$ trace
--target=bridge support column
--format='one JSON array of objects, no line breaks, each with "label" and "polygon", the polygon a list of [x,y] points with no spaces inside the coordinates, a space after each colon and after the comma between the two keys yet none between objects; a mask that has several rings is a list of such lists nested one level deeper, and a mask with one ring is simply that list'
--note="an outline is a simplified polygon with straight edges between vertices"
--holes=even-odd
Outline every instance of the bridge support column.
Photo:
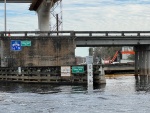
[{"label": "bridge support column", "polygon": [[147,75],[149,75],[150,77],[150,45],[148,46],[147,47]]},{"label": "bridge support column", "polygon": [[51,2],[43,1],[36,11],[38,15],[38,29],[41,31],[49,31],[50,29],[50,14]]},{"label": "bridge support column", "polygon": [[138,48],[140,47],[136,46],[134,47],[135,55],[135,77],[138,76],[139,72],[139,52]]},{"label": "bridge support column", "polygon": [[139,50],[139,46],[134,46],[135,56],[135,72],[134,76],[135,74],[135,79],[138,84],[139,80],[139,75],[138,77],[139,73],[139,67],[140,69],[139,60],[139,52],[140,54]]},{"label": "bridge support column", "polygon": [[138,75],[138,67],[139,69],[139,75],[150,75],[150,46],[148,45],[142,45],[140,46],[136,46],[135,49],[135,75]]},{"label": "bridge support column", "polygon": [[139,75],[140,75],[144,74],[142,72],[143,60],[142,62],[143,57],[143,53],[142,49],[144,48],[140,47],[139,50]]},{"label": "bridge support column", "polygon": [[[135,50],[134,48],[135,52],[135,78],[137,83],[141,85],[139,86],[147,86],[149,84],[150,78],[150,45],[138,45],[140,46],[135,46]],[[139,69],[139,75],[138,72],[138,67]]]},{"label": "bridge support column", "polygon": [[147,53],[146,46],[144,46],[143,49],[144,49],[143,54],[143,75],[147,75]]}]

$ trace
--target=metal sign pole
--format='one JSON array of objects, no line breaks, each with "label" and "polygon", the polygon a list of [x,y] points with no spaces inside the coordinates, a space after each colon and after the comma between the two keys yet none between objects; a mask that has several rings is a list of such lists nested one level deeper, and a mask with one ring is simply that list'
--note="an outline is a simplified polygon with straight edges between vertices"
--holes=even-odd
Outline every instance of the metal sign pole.
[{"label": "metal sign pole", "polygon": [[93,56],[88,56],[86,57],[87,69],[87,78],[88,92],[94,91],[93,90]]}]

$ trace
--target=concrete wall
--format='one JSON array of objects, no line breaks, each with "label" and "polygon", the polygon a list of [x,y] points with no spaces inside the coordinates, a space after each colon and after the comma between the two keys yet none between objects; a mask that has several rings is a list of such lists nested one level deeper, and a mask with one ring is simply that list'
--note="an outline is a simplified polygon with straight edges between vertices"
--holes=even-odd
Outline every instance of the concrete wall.
[{"label": "concrete wall", "polygon": [[64,39],[59,38],[51,39],[44,39],[40,38],[36,40],[34,39],[33,41],[31,38],[31,46],[27,47],[22,47],[22,50],[20,51],[12,51],[10,48],[10,44],[11,40],[2,40],[3,54],[1,59],[3,67],[12,66],[18,67],[19,66],[48,66],[67,65],[71,65],[75,64],[75,47],[74,43],[72,39]]}]

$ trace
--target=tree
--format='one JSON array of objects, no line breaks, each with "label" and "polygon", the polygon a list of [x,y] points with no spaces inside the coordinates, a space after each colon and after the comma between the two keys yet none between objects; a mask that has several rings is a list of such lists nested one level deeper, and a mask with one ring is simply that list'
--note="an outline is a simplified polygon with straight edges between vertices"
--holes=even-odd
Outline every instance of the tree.
[{"label": "tree", "polygon": [[94,49],[94,56],[99,57],[101,57],[103,59],[112,59],[114,55],[116,52],[116,51],[120,51],[121,49],[121,47],[97,47],[95,48]]}]

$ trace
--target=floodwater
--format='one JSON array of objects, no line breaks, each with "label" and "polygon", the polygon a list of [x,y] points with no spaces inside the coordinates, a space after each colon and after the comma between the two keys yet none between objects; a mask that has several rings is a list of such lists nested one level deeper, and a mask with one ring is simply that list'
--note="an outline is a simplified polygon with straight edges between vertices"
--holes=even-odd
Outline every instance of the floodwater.
[{"label": "floodwater", "polygon": [[150,113],[150,93],[148,81],[147,83],[140,82],[136,83],[135,78],[134,76],[114,76],[112,77],[108,77],[106,81],[108,81],[106,85],[97,86],[93,89],[86,86],[81,85],[77,86],[65,85],[58,86],[54,85],[48,85],[44,84],[40,85],[34,84],[29,84],[7,83],[0,83],[1,87],[0,88],[0,113]]}]

